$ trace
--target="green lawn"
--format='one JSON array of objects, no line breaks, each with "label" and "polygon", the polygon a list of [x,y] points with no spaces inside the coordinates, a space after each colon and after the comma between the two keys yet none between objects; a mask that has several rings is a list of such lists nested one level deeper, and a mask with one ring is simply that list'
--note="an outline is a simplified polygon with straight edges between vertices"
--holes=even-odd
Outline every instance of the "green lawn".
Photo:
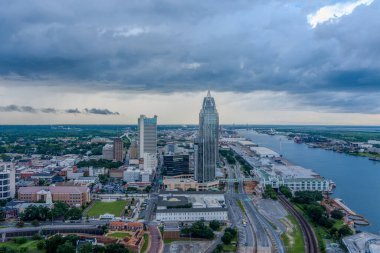
[{"label": "green lawn", "polygon": [[117,200],[119,201],[109,202],[103,202],[99,201],[95,202],[93,206],[88,210],[87,215],[90,217],[98,217],[98,216],[106,213],[113,214],[117,217],[121,216],[128,202],[124,200]]},{"label": "green lawn", "polygon": [[129,233],[125,232],[113,232],[115,233],[111,233],[107,235],[108,237],[123,238],[127,237],[131,237],[131,235]]},{"label": "green lawn", "polygon": [[284,243],[288,253],[303,253],[304,251],[304,242],[302,232],[300,227],[298,223],[295,218],[291,215],[288,215],[287,218],[293,225],[293,231],[288,233],[290,233],[291,234],[284,233],[281,237]]},{"label": "green lawn", "polygon": [[145,233],[144,236],[144,243],[142,248],[141,251],[143,253],[147,251],[149,243],[149,235]]},{"label": "green lawn", "polygon": [[12,241],[4,242],[5,243],[0,243],[0,248],[3,247],[11,248],[12,249],[18,251],[23,248],[27,248],[25,252],[34,253],[42,253],[45,251],[43,250],[38,250],[36,246],[38,241],[28,240],[26,243],[22,244],[17,244]]},{"label": "green lawn", "polygon": [[169,244],[177,240],[171,239],[164,239],[164,244]]}]

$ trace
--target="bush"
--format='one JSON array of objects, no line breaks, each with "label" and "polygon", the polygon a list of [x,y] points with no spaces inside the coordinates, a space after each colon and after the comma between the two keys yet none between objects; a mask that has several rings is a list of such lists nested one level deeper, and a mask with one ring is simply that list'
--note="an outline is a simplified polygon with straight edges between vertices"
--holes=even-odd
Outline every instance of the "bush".
[{"label": "bush", "polygon": [[21,244],[19,245],[26,243],[27,242],[27,238],[23,237],[15,237],[17,238],[13,238],[13,241],[17,244]]},{"label": "bush", "polygon": [[34,234],[32,237],[32,240],[42,240],[43,238],[40,234],[36,233],[38,234]]}]

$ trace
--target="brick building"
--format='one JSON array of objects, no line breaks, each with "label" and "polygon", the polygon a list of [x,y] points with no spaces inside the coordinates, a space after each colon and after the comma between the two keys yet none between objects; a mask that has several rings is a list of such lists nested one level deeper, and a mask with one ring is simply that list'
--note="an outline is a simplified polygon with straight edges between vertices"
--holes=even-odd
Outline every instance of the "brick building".
[{"label": "brick building", "polygon": [[89,187],[69,186],[33,186],[29,187],[20,187],[18,191],[18,200],[29,202],[54,202],[59,201],[64,202],[72,206],[82,206],[91,201],[90,192]]}]

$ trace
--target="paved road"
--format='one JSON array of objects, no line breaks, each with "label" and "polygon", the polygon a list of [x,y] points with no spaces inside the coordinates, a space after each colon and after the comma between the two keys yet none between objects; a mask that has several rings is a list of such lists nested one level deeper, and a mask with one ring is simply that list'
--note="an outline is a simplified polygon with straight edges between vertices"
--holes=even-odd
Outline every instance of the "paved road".
[{"label": "paved road", "polygon": [[162,243],[159,230],[158,230],[157,226],[151,225],[148,226],[148,230],[150,233],[150,247],[147,253],[159,253],[161,249],[162,245],[161,245]]},{"label": "paved road", "polygon": [[[248,215],[249,220],[251,224],[256,235],[257,244],[256,246],[258,250],[271,252],[272,245],[276,252],[282,253],[286,251],[280,238],[269,223],[266,220],[258,211],[249,197],[244,190],[243,184],[240,181],[238,187],[239,194],[239,198],[242,202]],[[233,150],[244,159],[251,164],[256,162],[255,158],[251,157],[246,154],[240,149],[233,145],[229,145]],[[239,164],[233,168],[237,178],[242,178],[246,177],[241,173],[240,167],[240,164]]]},{"label": "paved road", "polygon": [[[228,207],[231,220],[233,225],[238,229],[239,233],[239,252],[252,252],[255,247],[256,240],[254,236],[254,231],[252,225],[249,220],[245,213],[243,213],[238,204],[237,200],[241,200],[239,194],[235,193],[235,188],[234,183],[229,181],[227,184],[227,191],[225,195],[226,201]],[[228,174],[229,178],[234,178],[234,173],[230,166],[226,163],[227,164]],[[246,225],[243,224],[243,219],[246,221]]]}]

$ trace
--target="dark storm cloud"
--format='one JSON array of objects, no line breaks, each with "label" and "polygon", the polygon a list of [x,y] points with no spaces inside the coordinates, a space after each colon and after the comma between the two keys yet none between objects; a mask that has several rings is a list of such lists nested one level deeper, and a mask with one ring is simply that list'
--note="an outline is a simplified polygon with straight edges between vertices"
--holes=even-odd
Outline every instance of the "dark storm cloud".
[{"label": "dark storm cloud", "polygon": [[32,113],[36,113],[37,111],[36,109],[30,106],[23,106],[13,105],[10,105],[6,106],[0,106],[0,111],[3,112],[21,112]]},{"label": "dark storm cloud", "polygon": [[53,113],[51,114],[57,113],[57,110],[53,108],[42,108],[40,111],[44,113]]},{"label": "dark storm cloud", "polygon": [[[352,14],[342,17],[338,21],[319,25],[313,30],[307,22],[307,15],[316,12],[321,6],[338,2],[333,0],[320,2],[308,1],[291,2],[285,1],[217,1],[165,1],[124,1],[120,0],[104,1],[38,1],[0,1],[0,76],[4,78],[15,76],[36,80],[64,80],[65,86],[61,88],[68,90],[79,85],[86,86],[88,91],[107,90],[134,90],[152,92],[196,91],[210,88],[218,91],[249,92],[259,90],[282,91],[298,95],[306,103],[334,110],[350,111],[365,110],[371,106],[365,95],[380,93],[380,17],[380,1],[375,1],[369,6],[359,6]],[[355,98],[356,93],[364,104],[356,108],[346,101],[347,97]],[[330,94],[333,99],[314,99],[316,93]],[[350,93],[346,97],[334,96],[343,93]],[[81,113],[76,109],[66,113]]]},{"label": "dark storm cloud", "polygon": [[63,112],[70,114],[77,114],[82,113],[76,108],[74,109],[67,109]]},{"label": "dark storm cloud", "polygon": [[113,112],[107,109],[100,109],[94,108],[88,109],[90,108],[86,108],[83,110],[87,113],[92,114],[109,115],[120,115],[120,113],[118,112]]}]

